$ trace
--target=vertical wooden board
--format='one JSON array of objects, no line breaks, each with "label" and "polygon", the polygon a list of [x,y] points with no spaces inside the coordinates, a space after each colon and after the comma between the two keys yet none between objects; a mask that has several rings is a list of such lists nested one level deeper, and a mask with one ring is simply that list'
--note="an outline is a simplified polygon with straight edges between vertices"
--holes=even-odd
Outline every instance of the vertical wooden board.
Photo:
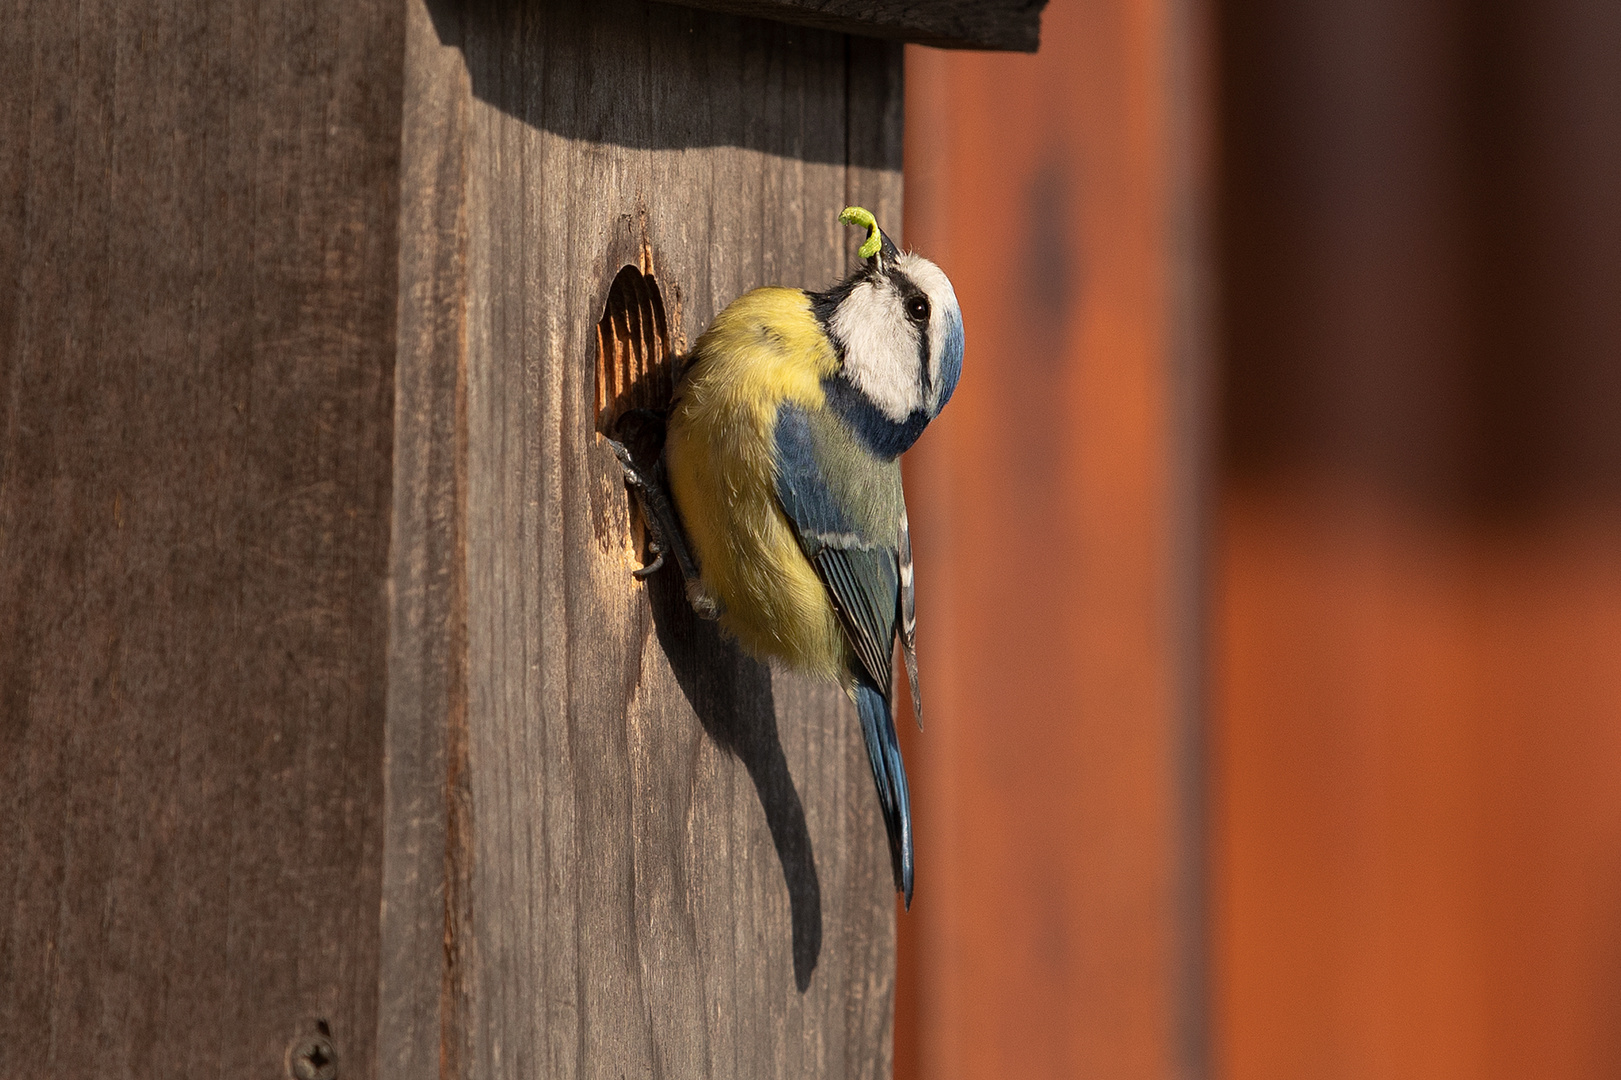
[{"label": "vertical wooden board", "polygon": [[425,4],[407,3],[404,55],[393,516],[391,525],[389,671],[386,741],[385,840],[380,935],[378,1047],[379,1075],[399,1080],[464,1075],[467,1046],[466,957],[470,823],[466,768],[466,350],[467,341],[466,218],[467,125],[470,95],[465,66],[454,44],[443,44]]},{"label": "vertical wooden board", "polygon": [[7,22],[0,277],[0,829],[0,1075],[282,1075],[287,1044],[326,1020],[348,1075],[370,1076],[375,1004],[394,276],[399,26],[385,5],[24,5]]},{"label": "vertical wooden board", "polygon": [[852,249],[835,216],[853,192],[899,221],[899,49],[826,34],[624,0],[610,5],[480,6],[429,9],[441,49],[462,51],[471,93],[466,119],[466,580],[471,899],[461,941],[470,1072],[578,1076],[879,1076],[887,1074],[893,953],[893,898],[881,822],[853,712],[841,693],[747,659],[687,609],[669,572],[637,584],[627,496],[612,456],[593,430],[595,327],[618,268],[650,261],[676,331],[690,339],[731,299],[756,284],[824,286],[844,275]]}]

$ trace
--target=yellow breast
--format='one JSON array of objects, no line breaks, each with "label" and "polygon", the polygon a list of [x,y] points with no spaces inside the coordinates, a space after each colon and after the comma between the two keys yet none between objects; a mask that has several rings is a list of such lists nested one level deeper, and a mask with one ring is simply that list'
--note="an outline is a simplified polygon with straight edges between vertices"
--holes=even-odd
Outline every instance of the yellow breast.
[{"label": "yellow breast", "polygon": [[821,582],[805,557],[776,500],[773,443],[778,406],[789,401],[814,410],[825,406],[821,380],[835,369],[838,359],[812,313],[808,296],[800,290],[765,287],[739,297],[717,317],[699,341],[681,385],[668,431],[666,458],[674,500],[699,563],[705,587],[725,605],[721,623],[755,656],[777,656],[791,665],[830,678],[842,677],[846,647],[839,622]]}]

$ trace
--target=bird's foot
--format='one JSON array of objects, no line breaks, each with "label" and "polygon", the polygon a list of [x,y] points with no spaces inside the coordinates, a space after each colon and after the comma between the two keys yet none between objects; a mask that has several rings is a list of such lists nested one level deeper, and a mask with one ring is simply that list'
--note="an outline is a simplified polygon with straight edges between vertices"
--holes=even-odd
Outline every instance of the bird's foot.
[{"label": "bird's foot", "polygon": [[702,585],[701,581],[696,578],[687,578],[685,591],[687,599],[694,612],[701,618],[711,621],[718,620],[722,612],[722,607],[718,599],[710,594]]},{"label": "bird's foot", "polygon": [[608,437],[607,442],[621,466],[626,484],[635,494],[648,530],[647,552],[654,557],[651,562],[631,572],[637,579],[644,579],[657,572],[665,563],[666,554],[673,555],[683,575],[688,602],[700,617],[712,620],[719,617],[720,605],[703,587],[697,565],[691,554],[664,480],[662,459],[655,461],[651,467],[643,466],[625,444]]}]

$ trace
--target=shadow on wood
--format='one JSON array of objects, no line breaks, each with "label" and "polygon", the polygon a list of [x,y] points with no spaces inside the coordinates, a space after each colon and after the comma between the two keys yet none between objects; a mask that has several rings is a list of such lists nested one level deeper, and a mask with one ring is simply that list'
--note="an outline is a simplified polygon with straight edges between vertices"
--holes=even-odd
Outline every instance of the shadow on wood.
[{"label": "shadow on wood", "polygon": [[[807,67],[841,75],[848,64],[857,94],[869,83],[883,84],[890,74],[888,44],[826,31],[636,0],[572,4],[496,3],[489,0],[432,0],[427,7],[441,43],[464,52],[472,96],[533,127],[562,137],[632,149],[684,149],[727,146],[789,156],[800,161],[900,171],[900,141],[844,138],[850,90],[842,78],[815,78],[808,87],[796,81],[804,72],[769,66],[767,59],[787,47],[802,53]],[[546,81],[540,93],[521,92],[534,54],[524,48],[529,42],[579,41],[582,66],[607,92],[583,93],[561,74]],[[699,107],[667,112],[625,107],[626,100],[697,103]],[[671,54],[654,66],[626,63],[655,49]],[[784,110],[810,108],[810,121],[784,124]],[[611,36],[596,29],[612,24]]]},{"label": "shadow on wood", "polygon": [[709,737],[743,764],[759,796],[790,898],[793,965],[797,990],[806,992],[823,944],[821,891],[806,816],[779,737],[769,668],[744,654],[735,641],[726,638],[715,623],[699,619],[686,601],[678,569],[669,564],[647,582],[658,640],[686,698]]},{"label": "shadow on wood", "polygon": [[[688,704],[713,742],[743,763],[759,797],[789,893],[793,965],[798,992],[807,991],[822,945],[821,893],[805,811],[780,741],[769,667],[746,655],[715,623],[698,617],[688,601],[678,565],[672,558],[646,584],[658,640]],[[650,470],[662,452],[672,393],[667,361],[669,347],[657,281],[627,265],[616,276],[599,330],[598,382],[599,424],[625,443],[639,463]],[[642,330],[651,321],[625,317],[627,295],[639,297],[639,307],[658,314],[656,329]],[[628,403],[640,406],[613,418],[605,403],[618,407]]]},{"label": "shadow on wood", "polygon": [[[395,611],[402,644],[419,625],[445,644],[401,655],[405,666],[464,656],[466,693],[421,710],[406,695],[391,699],[389,789],[400,825],[385,847],[388,1003],[379,1009],[390,1078],[440,1076],[446,1032],[465,1054],[459,1074],[521,1071],[556,1076],[822,1076],[877,1080],[888,1075],[895,909],[869,767],[849,702],[836,688],[757,665],[684,609],[673,580],[639,582],[631,573],[644,559],[618,464],[602,443],[598,378],[611,357],[613,400],[633,411],[659,406],[618,393],[654,375],[659,318],[647,294],[625,288],[625,318],[607,328],[644,352],[603,350],[603,312],[626,265],[657,277],[671,352],[741,292],[768,283],[821,287],[849,272],[857,240],[835,218],[849,201],[899,221],[899,171],[849,165],[850,160],[899,163],[900,51],[892,45],[627,2],[490,5],[413,6],[408,82],[424,103],[407,122],[410,210],[403,240],[401,422],[449,459],[450,501],[410,512],[391,555],[398,573],[448,595],[444,620],[419,603]],[[467,907],[445,959],[447,849],[466,854]],[[466,724],[465,819],[441,811],[456,724]],[[450,834],[466,820],[465,848]]]}]

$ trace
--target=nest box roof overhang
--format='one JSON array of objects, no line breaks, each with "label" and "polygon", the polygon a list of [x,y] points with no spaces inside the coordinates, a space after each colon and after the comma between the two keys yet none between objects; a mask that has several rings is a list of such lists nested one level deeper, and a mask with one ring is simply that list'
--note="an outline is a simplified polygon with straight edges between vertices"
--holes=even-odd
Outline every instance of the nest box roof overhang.
[{"label": "nest box roof overhang", "polygon": [[1038,51],[1041,13],[1048,0],[672,0],[685,6],[755,17],[866,36],[894,39],[940,47],[1028,52]]}]

